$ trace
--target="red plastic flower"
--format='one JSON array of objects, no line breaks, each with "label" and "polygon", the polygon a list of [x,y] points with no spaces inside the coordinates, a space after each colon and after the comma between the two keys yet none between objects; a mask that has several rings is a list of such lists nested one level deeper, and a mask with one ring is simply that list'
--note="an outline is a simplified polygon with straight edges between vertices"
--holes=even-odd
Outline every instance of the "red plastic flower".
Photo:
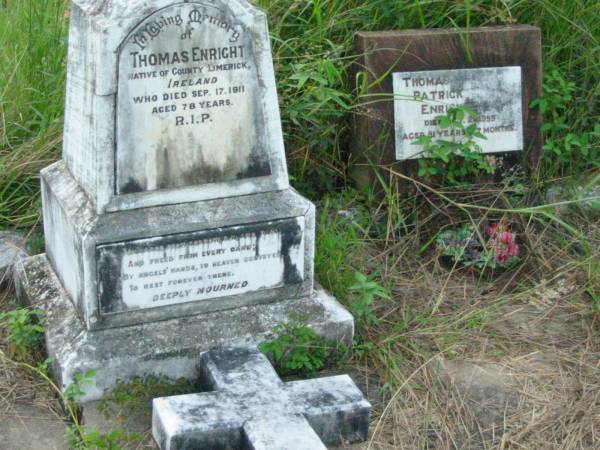
[{"label": "red plastic flower", "polygon": [[508,261],[509,257],[509,255],[505,253],[497,252],[495,257],[496,261],[500,263],[504,263]]},{"label": "red plastic flower", "polygon": [[494,238],[496,235],[498,229],[499,223],[493,223],[488,226],[487,233],[490,238]]},{"label": "red plastic flower", "polygon": [[508,245],[514,242],[514,239],[515,237],[513,233],[509,231],[505,231],[501,233],[500,238],[500,242],[504,244]]},{"label": "red plastic flower", "polygon": [[519,255],[520,248],[516,243],[516,234],[512,230],[510,222],[503,220],[491,224],[487,227],[486,231],[489,237],[487,247],[492,252],[497,263],[505,263],[509,261],[511,257],[515,257]]}]

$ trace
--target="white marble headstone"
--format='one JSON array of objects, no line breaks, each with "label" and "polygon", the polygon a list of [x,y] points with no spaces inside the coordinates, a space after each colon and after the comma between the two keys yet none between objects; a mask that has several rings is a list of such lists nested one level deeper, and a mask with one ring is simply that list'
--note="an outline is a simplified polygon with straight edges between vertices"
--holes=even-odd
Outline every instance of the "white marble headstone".
[{"label": "white marble headstone", "polygon": [[98,213],[281,190],[288,187],[287,173],[269,35],[265,15],[243,0],[212,0],[183,2],[171,0],[74,0],[71,22],[65,127],[64,158],[72,174],[94,202]]}]

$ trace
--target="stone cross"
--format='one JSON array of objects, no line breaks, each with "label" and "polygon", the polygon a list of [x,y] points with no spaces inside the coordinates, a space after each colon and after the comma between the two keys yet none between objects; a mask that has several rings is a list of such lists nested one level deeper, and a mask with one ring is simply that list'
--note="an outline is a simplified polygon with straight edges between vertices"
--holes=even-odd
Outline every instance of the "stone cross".
[{"label": "stone cross", "polygon": [[342,441],[353,442],[366,439],[368,431],[371,405],[367,402],[361,392],[347,375],[290,382],[282,382],[265,356],[255,347],[235,347],[210,351],[202,354],[199,366],[202,386],[211,392],[159,398],[153,400],[153,435],[162,450],[223,449],[249,448],[256,450],[311,450],[326,449],[325,445],[335,445]]}]

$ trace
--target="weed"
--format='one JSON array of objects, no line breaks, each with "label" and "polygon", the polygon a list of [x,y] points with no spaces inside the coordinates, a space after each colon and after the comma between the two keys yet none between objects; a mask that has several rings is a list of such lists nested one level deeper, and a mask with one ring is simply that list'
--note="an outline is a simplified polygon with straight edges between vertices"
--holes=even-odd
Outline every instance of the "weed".
[{"label": "weed", "polygon": [[[345,199],[334,196],[328,197],[323,201],[317,224],[315,260],[315,270],[319,281],[339,299],[345,299],[354,280],[355,265],[361,260],[365,234],[368,232],[370,213],[361,204],[360,198],[348,194],[351,198]],[[349,205],[353,206],[351,211],[346,209],[347,214],[339,212]]]},{"label": "weed", "polygon": [[362,342],[356,338],[353,343],[352,349],[352,353],[354,357],[360,360],[366,358],[372,354],[372,353],[377,351],[377,348],[375,344],[371,342]]},{"label": "weed", "polygon": [[477,310],[470,314],[464,319],[464,329],[469,330],[481,330],[483,327],[487,316],[486,311]]},{"label": "weed", "polygon": [[85,372],[78,372],[74,374],[73,378],[73,382],[66,387],[63,394],[66,401],[70,403],[76,403],[80,400],[85,396],[85,392],[83,389],[84,386],[93,384],[93,379],[96,375],[96,370],[89,370]]},{"label": "weed", "polygon": [[355,283],[349,288],[352,293],[352,299],[350,303],[350,308],[356,319],[368,325],[373,325],[379,323],[375,313],[375,303],[376,299],[386,300],[390,300],[390,295],[387,289],[365,275],[359,272],[355,272]]},{"label": "weed", "polygon": [[28,245],[30,249],[32,255],[37,255],[43,253],[45,250],[45,239],[43,233],[35,233],[30,236],[28,241]]},{"label": "weed", "polygon": [[312,377],[328,363],[337,360],[347,352],[347,348],[335,342],[330,341],[317,335],[313,329],[306,325],[305,321],[293,320],[273,328],[273,332],[276,337],[272,340],[260,344],[259,349],[272,359],[277,370],[282,376],[293,375],[304,377]]},{"label": "weed", "polygon": [[596,315],[600,316],[600,293],[597,292],[595,288],[589,287],[591,288],[586,288],[585,291],[591,300],[592,309],[593,311]]},{"label": "weed", "polygon": [[0,326],[6,327],[9,333],[7,339],[11,344],[13,356],[17,355],[22,359],[30,349],[38,344],[44,331],[43,320],[44,314],[43,310],[33,309],[18,308],[13,310],[0,314]]},{"label": "weed", "polygon": [[79,420],[78,409],[78,403],[85,395],[84,387],[93,384],[93,379],[96,375],[96,370],[87,370],[89,371],[75,373],[72,383],[66,387],[62,395],[66,406],[73,420],[73,424],[65,429],[65,437],[70,449],[77,450],[94,450],[98,449],[115,450],[124,450],[128,444],[138,444],[143,441],[144,437],[137,433],[130,433],[119,427],[115,428],[108,432],[104,433],[93,430],[89,430],[80,424]]},{"label": "weed", "polygon": [[413,144],[423,146],[423,158],[419,158],[419,177],[440,177],[442,184],[447,183],[452,185],[463,184],[484,174],[490,174],[494,173],[494,167],[486,160],[476,139],[487,139],[479,130],[476,121],[477,114],[472,108],[465,106],[459,107],[449,108],[447,114],[438,116],[435,119],[440,130],[448,130],[452,140],[436,139],[430,135],[424,135],[418,138]]},{"label": "weed", "polygon": [[43,361],[39,363],[36,365],[36,369],[39,373],[47,375],[49,375],[49,373],[50,367],[54,360],[53,358],[48,358]]},{"label": "weed", "polygon": [[[544,134],[544,162],[549,173],[578,173],[590,168],[600,168],[600,123],[593,124],[593,131],[585,130],[575,131],[571,124],[573,120],[572,113],[570,108],[576,93],[576,82],[566,80],[559,70],[554,69],[544,75],[543,96],[531,102],[531,107],[538,107],[544,118],[542,130]],[[600,116],[596,116],[595,120],[599,120]]]},{"label": "weed", "polygon": [[129,433],[121,428],[116,428],[106,433],[102,433],[95,431],[89,431],[84,427],[67,427],[65,434],[66,440],[71,450],[124,450],[128,444],[138,444],[145,438],[137,433]]},{"label": "weed", "polygon": [[100,410],[107,416],[112,414],[109,402],[110,402],[128,412],[146,412],[151,410],[151,402],[153,398],[193,393],[198,391],[194,383],[184,378],[174,381],[165,377],[149,376],[144,377],[138,377],[125,381],[118,381],[110,395],[101,401]]},{"label": "weed", "polygon": [[129,433],[121,428],[115,428],[108,432],[103,433],[93,430],[89,430],[81,425],[79,421],[78,408],[77,404],[85,395],[84,387],[93,384],[93,379],[96,375],[96,370],[87,370],[89,371],[75,373],[72,383],[66,387],[62,395],[65,405],[71,416],[73,421],[72,425],[66,428],[65,433],[65,437],[70,449],[77,450],[94,450],[98,449],[115,450],[124,450],[129,443],[139,444],[144,439],[143,436],[137,433]]}]

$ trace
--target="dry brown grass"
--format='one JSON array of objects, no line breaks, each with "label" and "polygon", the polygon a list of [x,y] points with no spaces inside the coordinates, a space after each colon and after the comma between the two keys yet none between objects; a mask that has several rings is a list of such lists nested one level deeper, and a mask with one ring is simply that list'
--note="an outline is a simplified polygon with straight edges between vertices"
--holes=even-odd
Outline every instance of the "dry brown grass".
[{"label": "dry brown grass", "polygon": [[363,338],[374,343],[377,349],[367,359],[370,372],[385,382],[384,404],[376,404],[369,442],[363,447],[373,449],[600,449],[600,337],[598,331],[599,316],[593,311],[593,293],[600,293],[600,227],[596,219],[570,208],[567,216],[554,216],[573,225],[581,233],[578,237],[555,221],[543,220],[529,214],[509,214],[518,223],[524,254],[524,264],[512,270],[492,276],[442,264],[432,246],[424,255],[416,256],[425,239],[441,222],[480,221],[500,214],[482,210],[465,210],[454,203],[468,197],[467,202],[513,208],[503,190],[479,193],[477,201],[470,193],[454,193],[443,199],[427,191],[430,212],[423,215],[419,228],[408,235],[391,237],[386,241],[371,241],[364,244],[378,249],[368,266],[383,268],[381,282],[391,288],[394,300],[383,304],[378,313],[382,323],[362,329]]},{"label": "dry brown grass", "polygon": [[[41,349],[34,349],[24,354],[14,355],[14,348],[7,339],[9,331],[4,327],[0,327],[0,420],[19,420],[20,406],[32,407],[48,416],[60,421],[64,421],[64,410],[54,390],[34,371],[25,367],[22,363],[34,366],[44,361],[45,358]],[[12,308],[13,292],[8,288],[0,289],[0,313],[7,311]]]},{"label": "dry brown grass", "polygon": [[[380,324],[360,327],[362,341],[374,343],[374,348],[352,368],[375,408],[369,442],[350,448],[373,449],[595,449],[600,447],[600,342],[598,331],[600,318],[593,308],[589,288],[600,293],[600,227],[595,219],[572,209],[562,218],[577,228],[580,236],[552,221],[525,214],[509,215],[519,225],[524,261],[518,268],[499,274],[481,273],[442,263],[432,245],[420,253],[428,239],[441,223],[479,222],[493,213],[483,210],[464,211],[455,200],[513,208],[503,189],[475,193],[446,193],[447,199],[422,191],[419,195],[428,195],[427,207],[420,206],[416,225],[407,233],[376,234],[362,240],[362,252],[346,256],[351,262],[377,274],[379,282],[390,288],[394,300],[381,303],[376,312]],[[0,364],[0,417],[9,416],[19,402],[30,402],[64,419],[60,403],[50,388],[34,374],[5,359]],[[9,354],[6,330],[0,330],[0,351]],[[43,357],[35,352],[29,362],[39,362]],[[372,213],[373,220],[380,220],[381,214]],[[6,309],[7,295],[0,303]]]}]

